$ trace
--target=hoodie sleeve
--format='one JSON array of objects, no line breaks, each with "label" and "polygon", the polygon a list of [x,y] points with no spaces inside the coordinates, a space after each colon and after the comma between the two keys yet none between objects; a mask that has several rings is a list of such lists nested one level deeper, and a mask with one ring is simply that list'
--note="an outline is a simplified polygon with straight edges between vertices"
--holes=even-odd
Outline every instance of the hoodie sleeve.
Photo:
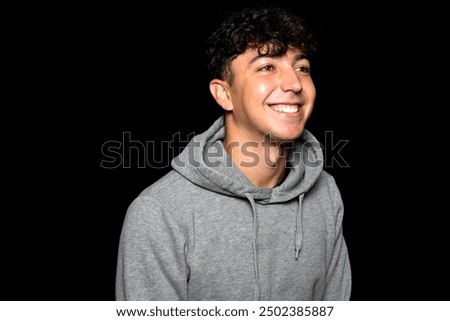
[{"label": "hoodie sleeve", "polygon": [[185,237],[179,226],[170,213],[166,210],[155,200],[150,197],[141,197],[134,200],[127,211],[121,233],[118,252],[118,258],[116,280],[116,300],[120,301],[125,300],[162,300],[167,301],[187,300],[187,266],[185,258]]},{"label": "hoodie sleeve", "polygon": [[342,227],[343,215],[344,211],[342,199],[334,178],[330,177],[330,189],[335,219],[335,228],[333,249],[328,267],[326,279],[327,280],[323,299],[325,301],[346,301],[350,299],[351,289],[351,272],[350,265],[346,243],[343,234]]}]

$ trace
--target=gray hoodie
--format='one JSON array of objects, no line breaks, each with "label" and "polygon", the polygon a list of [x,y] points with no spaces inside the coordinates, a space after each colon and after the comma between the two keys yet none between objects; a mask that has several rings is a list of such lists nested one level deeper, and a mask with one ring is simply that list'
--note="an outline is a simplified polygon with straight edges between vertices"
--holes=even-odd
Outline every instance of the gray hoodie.
[{"label": "gray hoodie", "polygon": [[346,244],[342,233],[343,205],[339,191],[333,178],[322,168],[323,157],[319,142],[306,129],[290,154],[287,175],[281,184],[273,188],[256,188],[232,162],[221,143],[225,132],[223,116],[206,131],[192,138],[185,149],[172,160],[172,170],[143,191],[129,206],[124,222],[120,239],[116,280],[116,300],[240,300],[274,300],[278,301],[297,300],[349,300],[351,289],[351,272]]}]

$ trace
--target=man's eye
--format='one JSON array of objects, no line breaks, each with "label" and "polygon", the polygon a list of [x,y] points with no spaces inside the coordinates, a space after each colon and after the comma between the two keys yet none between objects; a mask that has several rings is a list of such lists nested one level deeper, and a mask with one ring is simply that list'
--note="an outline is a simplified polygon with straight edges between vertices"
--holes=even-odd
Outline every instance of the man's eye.
[{"label": "man's eye", "polygon": [[309,75],[311,71],[311,68],[308,66],[298,66],[296,69],[300,74],[305,75]]},{"label": "man's eye", "polygon": [[262,67],[258,70],[263,71],[270,71],[274,70],[274,66],[272,65],[266,65]]}]

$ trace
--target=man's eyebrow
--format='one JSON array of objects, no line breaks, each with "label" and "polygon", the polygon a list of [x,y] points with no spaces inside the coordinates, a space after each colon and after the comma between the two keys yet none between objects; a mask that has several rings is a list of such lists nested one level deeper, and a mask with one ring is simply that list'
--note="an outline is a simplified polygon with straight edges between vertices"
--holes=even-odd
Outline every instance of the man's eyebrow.
[{"label": "man's eyebrow", "polygon": [[[259,54],[257,55],[249,61],[249,65],[253,64],[256,61],[262,58],[279,58],[282,56],[278,55],[263,55]],[[308,60],[308,59],[307,55],[303,54],[304,53],[300,53],[295,57],[295,61],[303,60],[304,59]]]},{"label": "man's eyebrow", "polygon": [[268,57],[271,58],[270,56],[266,55],[257,54],[256,56],[249,61],[249,65],[253,64],[256,61],[262,58]]},{"label": "man's eyebrow", "polygon": [[298,61],[298,60],[302,60],[304,59],[309,60],[309,58],[307,57],[308,56],[302,53],[301,53],[297,55],[295,60]]}]

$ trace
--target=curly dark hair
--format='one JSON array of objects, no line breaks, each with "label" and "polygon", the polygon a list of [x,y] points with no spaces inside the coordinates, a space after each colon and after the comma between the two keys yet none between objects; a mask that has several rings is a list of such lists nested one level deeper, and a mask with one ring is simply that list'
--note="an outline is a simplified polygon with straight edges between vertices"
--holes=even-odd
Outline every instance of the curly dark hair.
[{"label": "curly dark hair", "polygon": [[246,8],[232,14],[221,24],[219,28],[210,35],[206,42],[206,53],[208,61],[207,65],[212,78],[222,79],[231,82],[233,77],[230,66],[233,59],[247,50],[251,48],[256,48],[261,55],[282,56],[290,48],[300,49],[306,56],[310,56],[315,52],[317,44],[312,32],[303,19],[288,12],[281,8],[270,6],[262,8]]}]

